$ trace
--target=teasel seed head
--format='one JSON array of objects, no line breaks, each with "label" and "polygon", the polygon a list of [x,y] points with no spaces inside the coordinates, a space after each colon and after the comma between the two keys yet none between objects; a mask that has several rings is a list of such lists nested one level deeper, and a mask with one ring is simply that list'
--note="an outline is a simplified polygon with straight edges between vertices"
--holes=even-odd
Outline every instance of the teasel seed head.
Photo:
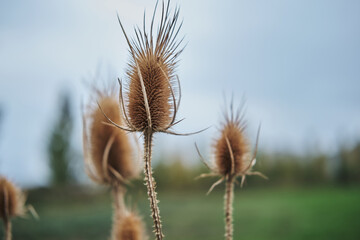
[{"label": "teasel seed head", "polygon": [[129,180],[138,176],[140,170],[133,158],[133,153],[130,141],[126,132],[107,123],[107,117],[110,117],[114,121],[121,124],[122,120],[122,116],[120,112],[119,104],[115,94],[97,91],[96,98],[98,105],[93,104],[94,106],[89,105],[87,110],[83,117],[83,134],[84,156],[88,175],[96,182],[113,186],[120,186],[129,181]]},{"label": "teasel seed head", "polygon": [[112,240],[143,240],[147,239],[144,228],[144,223],[143,223],[141,218],[133,212],[128,212],[123,215],[118,216],[115,223],[113,231],[113,235]]},{"label": "teasel seed head", "polygon": [[155,236],[157,240],[162,240],[164,236],[162,229],[162,224],[155,187],[156,183],[152,175],[151,159],[152,155],[152,141],[154,132],[161,132],[176,135],[191,135],[189,134],[179,134],[171,131],[170,128],[181,121],[176,121],[176,116],[180,105],[181,93],[180,82],[175,72],[179,54],[183,51],[183,48],[179,49],[183,39],[178,42],[177,37],[182,24],[177,25],[179,16],[179,8],[175,8],[175,12],[170,11],[170,0],[166,4],[162,0],[161,17],[159,26],[155,37],[153,37],[154,21],[159,0],[156,4],[149,30],[146,30],[144,13],[144,21],[142,30],[138,27],[135,28],[135,32],[136,38],[129,39],[118,15],[119,23],[126,39],[131,54],[126,76],[127,78],[127,91],[123,94],[123,85],[120,79],[120,103],[122,111],[124,115],[125,123],[123,126],[116,124],[109,116],[107,120],[118,128],[131,132],[142,132],[144,139],[144,170],[145,178],[153,222]]},{"label": "teasel seed head", "polygon": [[233,103],[230,104],[230,114],[226,110],[224,114],[225,120],[222,124],[219,137],[215,139],[213,146],[214,156],[215,158],[214,163],[211,167],[202,156],[196,144],[195,145],[200,158],[210,171],[210,173],[202,174],[198,177],[200,178],[212,176],[220,176],[221,178],[212,185],[208,192],[208,194],[218,185],[226,179],[234,179],[239,176],[241,177],[241,187],[243,186],[246,176],[251,175],[257,175],[266,179],[268,178],[261,173],[256,171],[252,171],[252,167],[255,165],[260,129],[260,125],[258,131],[255,146],[253,154],[247,137],[245,133],[246,128],[246,124],[244,120],[244,115],[242,112],[243,106],[238,109],[235,114],[233,108]]},{"label": "teasel seed head", "polygon": [[238,174],[244,171],[247,167],[251,161],[250,156],[250,147],[248,141],[245,136],[244,129],[245,131],[245,124],[238,118],[234,119],[226,118],[225,122],[222,127],[220,137],[215,141],[214,145],[215,163],[217,172],[221,175],[225,176],[231,174]]},{"label": "teasel seed head", "polygon": [[25,197],[21,190],[12,183],[5,178],[4,177],[0,177],[0,216],[4,221],[8,221],[11,217],[21,216],[25,214],[25,206],[24,208],[25,201]]},{"label": "teasel seed head", "polygon": [[[162,61],[161,58],[157,58],[154,54],[149,53],[150,56],[139,57],[137,60],[143,80],[146,91],[148,101],[151,120],[151,128],[155,130],[160,130],[165,129],[171,123],[171,109],[173,106],[170,100],[171,94],[169,81],[170,77],[169,76],[173,70]],[[135,128],[143,130],[149,127],[148,119],[139,76],[136,66],[132,65],[130,70],[128,71],[129,81],[130,82],[128,96],[128,109],[130,122]]]},{"label": "teasel seed head", "polygon": [[[128,44],[131,56],[127,71],[127,92],[120,102],[124,111],[126,121],[125,123],[129,131],[138,131],[143,132],[146,130],[153,132],[163,132],[172,133],[167,130],[175,125],[175,121],[181,98],[180,85],[178,78],[175,73],[178,57],[184,48],[179,49],[183,39],[178,42],[177,37],[182,24],[178,24],[179,8],[176,8],[172,16],[169,8],[170,0],[165,4],[162,0],[161,18],[158,30],[157,35],[153,36],[154,19],[156,14],[157,4],[154,11],[149,31],[146,30],[144,17],[144,29],[135,28],[135,32],[136,38],[129,39],[120,20],[119,22]],[[122,83],[119,84],[122,92]]]}]

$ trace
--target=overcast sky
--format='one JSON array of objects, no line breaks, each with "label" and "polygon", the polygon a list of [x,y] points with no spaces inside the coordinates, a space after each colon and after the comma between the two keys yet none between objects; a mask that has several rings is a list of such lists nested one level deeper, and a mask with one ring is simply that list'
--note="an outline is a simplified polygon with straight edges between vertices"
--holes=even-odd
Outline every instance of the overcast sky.
[{"label": "overcast sky", "polygon": [[[284,0],[212,1],[198,1],[184,0],[172,2],[172,6],[180,5],[184,24],[181,32],[188,44],[183,54],[177,71],[181,80],[183,96],[179,116],[187,119],[175,128],[180,132],[189,132],[209,126],[214,126],[202,134],[189,137],[157,136],[155,154],[170,153],[184,154],[184,161],[191,162],[196,161],[196,153],[193,144],[197,140],[205,156],[210,156],[210,146],[216,134],[218,124],[221,119],[221,109],[224,105],[223,96],[234,94],[236,103],[240,104],[242,96],[246,95],[247,105],[248,134],[251,140],[255,137],[258,124],[262,123],[260,147],[269,151],[288,150],[298,152],[313,149],[334,153],[339,143],[347,142],[352,143],[360,138],[360,0],[304,0],[292,1]],[[128,57],[127,47],[116,18],[117,12],[131,36],[133,24],[141,24],[144,8],[150,16],[156,1],[135,0],[127,1],[103,0],[39,0],[27,1],[0,0],[0,106],[3,110],[3,116],[0,122],[0,172],[22,185],[43,184],[48,178],[46,147],[50,131],[59,113],[59,98],[62,91],[70,91],[73,103],[73,112],[76,122],[73,145],[81,152],[81,135],[80,102],[88,97],[89,89],[85,83],[93,81],[99,68],[101,73],[97,79],[99,86],[104,82],[115,82],[117,77],[124,77],[124,71]]]}]

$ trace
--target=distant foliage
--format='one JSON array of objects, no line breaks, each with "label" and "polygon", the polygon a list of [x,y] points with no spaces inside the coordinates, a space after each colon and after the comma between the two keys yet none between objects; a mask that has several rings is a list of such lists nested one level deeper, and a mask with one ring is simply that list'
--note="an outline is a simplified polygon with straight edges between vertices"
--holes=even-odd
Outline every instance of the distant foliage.
[{"label": "distant foliage", "polygon": [[[259,157],[259,163],[257,168],[266,173],[270,180],[266,185],[279,186],[291,186],[300,185],[304,186],[319,185],[327,183],[330,183],[331,178],[330,165],[331,156],[320,154],[311,155],[307,154],[301,156],[289,153],[269,154],[262,153]],[[263,184],[255,179],[249,180],[249,184],[258,185]]]},{"label": "distant foliage", "polygon": [[[312,186],[341,184],[339,185],[353,185],[360,184],[360,142],[352,148],[340,148],[337,154],[333,155],[321,153],[315,154],[306,154],[301,156],[291,153],[282,153],[270,154],[262,152],[258,155],[255,170],[263,172],[269,177],[269,181],[265,181],[260,178],[250,178],[246,180],[245,185],[249,185],[256,187],[270,186],[275,187]],[[204,191],[208,189],[208,185],[212,183],[214,179],[206,179],[199,181],[193,179],[206,169],[200,165],[200,159],[198,165],[192,166],[184,165],[176,156],[170,162],[168,158],[166,164],[162,160],[154,169],[156,177],[157,175],[159,191],[176,190],[196,190],[203,189]],[[221,186],[219,191],[222,191]]]},{"label": "distant foliage", "polygon": [[50,136],[48,147],[48,154],[52,173],[51,175],[52,179],[52,184],[59,186],[69,184],[72,179],[73,179],[70,167],[70,162],[72,158],[71,137],[72,136],[73,122],[71,113],[71,109],[70,98],[68,94],[64,94],[62,97],[60,112],[59,117]]},{"label": "distant foliage", "polygon": [[338,164],[336,174],[336,179],[340,184],[347,185],[353,183],[360,183],[360,142],[359,142],[351,149],[346,148],[342,148],[339,152],[336,158]]}]

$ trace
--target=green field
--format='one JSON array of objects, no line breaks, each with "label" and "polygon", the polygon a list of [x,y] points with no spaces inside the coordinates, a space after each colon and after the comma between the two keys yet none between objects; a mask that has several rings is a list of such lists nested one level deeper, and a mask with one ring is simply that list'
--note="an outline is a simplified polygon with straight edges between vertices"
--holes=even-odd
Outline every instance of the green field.
[{"label": "green field", "polygon": [[[273,189],[241,190],[236,192],[235,200],[234,239],[262,240],[267,239],[285,240],[294,239],[315,239],[320,240],[341,239],[356,240],[360,239],[360,188],[343,189],[339,188],[299,189],[295,190],[281,189]],[[33,204],[40,216],[40,220],[36,221],[31,218],[14,220],[14,240],[53,240],[57,239],[78,240],[108,239],[111,225],[111,202],[106,193],[92,195],[80,193],[44,192],[40,193],[29,192],[29,202]],[[206,197],[205,193],[177,192],[159,192],[161,213],[164,223],[164,230],[167,239],[176,240],[197,240],[201,239],[214,240],[223,239],[223,196],[219,190]],[[143,215],[150,234],[151,228],[150,214],[144,193],[132,194],[131,202],[137,202],[137,211]]]}]

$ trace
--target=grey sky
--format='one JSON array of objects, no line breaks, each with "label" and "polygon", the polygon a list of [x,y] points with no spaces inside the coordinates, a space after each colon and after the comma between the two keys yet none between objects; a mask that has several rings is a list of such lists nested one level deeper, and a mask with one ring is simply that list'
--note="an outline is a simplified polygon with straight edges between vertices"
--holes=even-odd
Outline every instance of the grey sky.
[{"label": "grey sky", "polygon": [[[185,20],[182,31],[188,44],[181,58],[178,72],[182,85],[183,99],[179,115],[187,119],[175,129],[181,132],[197,130],[211,125],[215,126],[204,133],[190,137],[157,136],[157,142],[163,146],[154,148],[158,155],[164,152],[186,153],[184,159],[189,162],[196,160],[193,142],[198,141],[206,156],[210,155],[208,147],[213,139],[221,114],[224,93],[230,96],[233,92],[237,103],[245,93],[247,100],[247,117],[249,124],[249,136],[254,139],[258,124],[262,121],[261,148],[269,150],[291,150],[299,152],[315,145],[324,151],[334,151],[338,143],[345,140],[352,141],[359,139],[360,131],[360,2],[355,0],[281,1],[256,0],[242,1],[195,1],[186,0],[172,2],[181,6],[181,17]],[[69,89],[73,97],[76,126],[74,145],[80,150],[81,142],[80,101],[88,97],[89,90],[83,82],[92,80],[98,68],[102,69],[101,81],[114,82],[117,76],[124,77],[124,67],[128,58],[127,47],[116,18],[117,11],[130,35],[133,24],[141,24],[144,7],[149,16],[156,1],[77,0],[19,1],[1,0],[0,5],[0,104],[4,109],[4,116],[0,128],[0,172],[24,185],[42,184],[47,178],[46,151],[47,138],[59,110],[58,101],[62,89]]]}]

